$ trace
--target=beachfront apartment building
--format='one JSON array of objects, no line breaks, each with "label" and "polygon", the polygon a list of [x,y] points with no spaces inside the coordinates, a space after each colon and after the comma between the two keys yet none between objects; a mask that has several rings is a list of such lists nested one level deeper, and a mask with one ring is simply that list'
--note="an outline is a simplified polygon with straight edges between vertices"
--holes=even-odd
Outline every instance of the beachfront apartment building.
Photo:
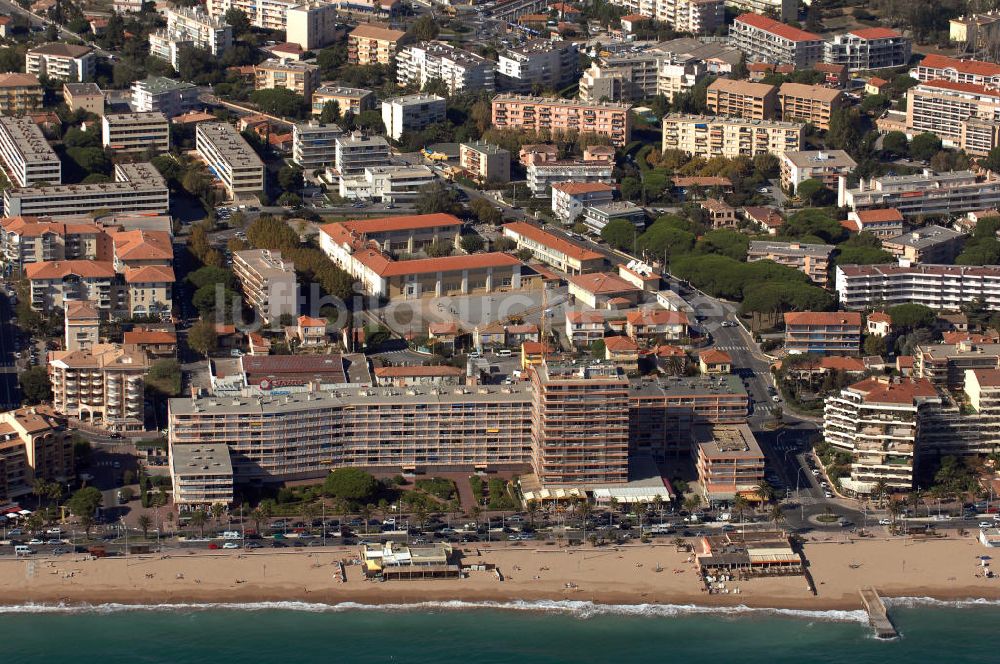
[{"label": "beachfront apartment building", "polygon": [[894,30],[881,27],[857,28],[835,36],[832,40],[824,42],[824,63],[846,66],[849,71],[870,70],[906,66],[909,62],[911,51],[911,40]]},{"label": "beachfront apartment building", "polygon": [[205,7],[207,12],[217,20],[222,20],[229,9],[237,9],[243,12],[254,27],[272,30],[285,31],[287,27],[287,14],[289,9],[301,4],[300,0],[207,0]]},{"label": "beachfront apartment building", "polygon": [[209,510],[216,504],[228,506],[234,501],[233,469],[230,452],[226,445],[206,442],[201,444],[179,445],[170,449],[170,472],[173,502],[183,511],[200,509]]},{"label": "beachfront apartment building", "polygon": [[495,145],[479,140],[459,144],[459,165],[475,180],[479,182],[508,182],[510,178],[510,152]]},{"label": "beachfront apartment building", "polygon": [[107,183],[36,186],[23,188],[8,188],[3,195],[5,216],[63,216],[86,215],[98,210],[116,212],[168,214],[169,210],[169,191],[165,181],[150,162],[117,163],[114,170],[115,181]]},{"label": "beachfront apartment building", "polygon": [[578,217],[582,216],[586,208],[595,205],[600,205],[613,202],[616,189],[613,185],[600,182],[556,182],[551,185],[552,211],[564,224],[572,224]]},{"label": "beachfront apartment building", "polygon": [[856,355],[860,350],[862,321],[860,312],[829,312],[799,311],[784,313],[784,347],[789,354],[812,353],[847,355]]},{"label": "beachfront apartment building", "polygon": [[67,432],[64,421],[51,407],[39,405],[0,413],[0,501],[8,504],[31,494],[36,480],[63,484],[74,480],[74,463],[72,439]]},{"label": "beachfront apartment building", "polygon": [[[968,150],[977,154],[985,154],[996,145],[997,119],[1000,115],[1000,91],[994,88],[972,83],[958,82],[947,80],[934,80],[921,83],[909,90],[907,94],[906,123],[907,133],[914,135],[926,132],[936,134],[945,145]],[[983,122],[987,123],[985,140],[981,140],[979,125]]]},{"label": "beachfront apartment building", "polygon": [[364,136],[358,133],[340,135],[335,141],[335,164],[336,170],[340,177],[351,175],[363,174],[366,168],[382,166],[390,162],[390,146],[383,136]]},{"label": "beachfront apartment building", "polygon": [[53,391],[52,404],[58,414],[113,431],[144,431],[144,378],[150,367],[150,360],[144,351],[115,344],[99,344],[86,351],[51,351],[48,356],[48,371]]},{"label": "beachfront apartment building", "polygon": [[753,157],[759,154],[770,153],[780,158],[787,151],[802,151],[804,144],[804,124],[795,122],[690,115],[668,114],[662,119],[663,131],[663,150],[681,150],[691,155],[711,159],[715,157],[735,158],[741,156]]},{"label": "beachfront apartment building", "polygon": [[517,47],[508,49],[499,54],[496,66],[496,89],[520,93],[529,93],[536,86],[549,89],[562,89],[575,81],[579,71],[579,52],[577,43],[564,40],[532,39]]},{"label": "beachfront apartment building", "polygon": [[233,46],[233,29],[220,17],[212,16],[199,8],[189,7],[168,7],[165,12],[166,28],[150,32],[149,37],[150,54],[171,64],[174,68],[178,70],[180,52],[186,48],[193,48],[205,51],[218,58]]},{"label": "beachfront apartment building", "polygon": [[822,130],[828,130],[833,112],[845,105],[844,93],[840,90],[823,86],[787,82],[782,84],[778,92],[782,120],[791,121],[797,121],[809,123]]},{"label": "beachfront apartment building", "polygon": [[221,182],[230,198],[237,199],[256,195],[264,191],[264,164],[253,149],[231,124],[218,122],[212,123],[204,122],[198,124],[196,130],[196,148],[199,155],[206,163],[211,173]]},{"label": "beachfront apartment building", "polygon": [[928,379],[894,379],[881,377],[864,379],[828,397],[825,402],[823,430],[824,441],[852,455],[850,476],[841,478],[841,487],[850,494],[870,495],[879,482],[883,482],[892,490],[908,491],[912,489],[919,451],[918,447],[923,429],[935,408],[942,405],[942,397]]},{"label": "beachfront apartment building", "polygon": [[401,46],[395,56],[397,83],[401,86],[413,85],[422,90],[428,82],[435,80],[442,81],[451,95],[460,91],[491,92],[495,89],[495,63],[483,57],[443,42],[423,41],[411,45]]},{"label": "beachfront apartment building", "polygon": [[170,126],[166,116],[159,112],[135,113],[107,114],[102,117],[102,144],[114,152],[151,153],[168,152],[170,145]]},{"label": "beachfront apartment building", "polygon": [[708,111],[715,115],[762,120],[776,119],[779,114],[779,106],[777,89],[774,85],[722,78],[718,78],[708,86],[706,101]]},{"label": "beachfront apartment building", "polygon": [[131,104],[134,111],[139,113],[154,112],[159,112],[169,119],[194,109],[201,105],[198,98],[202,91],[194,84],[163,77],[155,76],[133,82],[131,90]]},{"label": "beachfront apartment building", "polygon": [[900,235],[882,240],[882,248],[895,258],[913,263],[952,264],[963,248],[967,235],[954,229],[931,224]]},{"label": "beachfront apartment building", "polygon": [[320,71],[317,65],[307,63],[276,58],[271,58],[254,66],[254,74],[255,90],[285,88],[300,95],[306,100],[310,100],[313,90],[320,85]]},{"label": "beachfront apartment building", "polygon": [[758,14],[748,13],[738,16],[730,27],[729,34],[730,44],[744,53],[749,61],[793,65],[797,69],[806,69],[823,60],[824,42],[820,36]]},{"label": "beachfront apartment building", "polygon": [[1000,64],[979,60],[954,58],[937,54],[928,54],[909,72],[912,77],[922,82],[941,80],[997,88],[1000,84]]},{"label": "beachfront apartment building", "polygon": [[446,112],[446,100],[442,97],[432,94],[418,93],[383,100],[381,109],[383,122],[386,129],[386,135],[394,140],[399,141],[403,133],[409,131],[418,131],[432,124],[444,121]]},{"label": "beachfront apartment building", "polygon": [[574,100],[501,94],[492,99],[492,120],[495,127],[502,129],[548,130],[557,134],[572,131],[580,133],[592,133],[609,137],[613,145],[622,147],[631,139],[631,104],[607,102],[583,103]]},{"label": "beachfront apartment building", "polygon": [[60,42],[53,42],[29,49],[25,55],[25,69],[26,73],[69,82],[83,82],[94,79],[96,64],[96,54],[91,46],[76,45]]},{"label": "beachfront apartment building", "polygon": [[13,72],[0,74],[0,114],[7,115],[19,115],[35,111],[42,107],[44,94],[42,87],[37,76],[33,74],[25,74]]},{"label": "beachfront apartment building", "polygon": [[845,150],[821,150],[819,151],[795,151],[785,152],[780,159],[780,176],[781,186],[790,193],[795,193],[801,183],[807,180],[817,180],[832,189],[836,189],[840,175],[848,175],[856,168],[857,164]]},{"label": "beachfront apartment building", "polygon": [[286,14],[286,41],[301,47],[304,52],[325,47],[343,35],[343,23],[340,15],[341,5],[336,2],[323,2],[311,0],[305,3],[288,7]]},{"label": "beachfront apartment building", "polygon": [[266,325],[280,320],[285,314],[294,318],[298,313],[298,287],[294,264],[283,259],[280,252],[263,249],[249,249],[233,253],[232,271],[239,283],[246,301],[262,318]]},{"label": "beachfront apartment building", "polygon": [[782,242],[766,240],[762,241],[751,241],[748,248],[747,261],[752,262],[763,260],[767,260],[794,268],[804,273],[817,285],[824,286],[828,283],[832,252],[837,248],[832,245],[802,243],[798,242]]},{"label": "beachfront apartment building", "polygon": [[347,56],[349,64],[366,65],[389,65],[395,62],[395,56],[401,40],[406,34],[402,31],[394,30],[370,24],[360,24],[348,34],[348,49]]},{"label": "beachfront apartment building", "polygon": [[864,265],[839,265],[836,269],[835,286],[841,306],[847,309],[858,310],[887,307],[907,303],[921,304],[937,310],[958,311],[967,303],[980,300],[987,309],[1000,312],[1000,266],[965,266],[924,264],[908,265],[905,261],[900,264]]},{"label": "beachfront apartment building", "polygon": [[343,134],[343,130],[336,124],[322,124],[316,121],[311,121],[306,123],[296,123],[293,127],[293,141],[292,160],[306,171],[310,171],[334,164],[336,160],[336,142]]},{"label": "beachfront apartment building", "polygon": [[1000,369],[1000,344],[992,343],[974,343],[970,341],[961,341],[957,343],[936,343],[917,346],[913,353],[914,360],[913,375],[928,380],[937,387],[951,391],[968,390],[968,371],[973,370],[985,370],[990,371]]},{"label": "beachfront apartment building", "polygon": [[327,103],[337,102],[341,116],[349,111],[356,116],[362,112],[375,109],[376,105],[375,94],[371,90],[330,85],[324,85],[314,89],[311,100],[312,115],[321,115],[324,107]]},{"label": "beachfront apartment building", "polygon": [[1000,180],[980,180],[974,172],[969,170],[936,173],[925,168],[922,173],[911,175],[881,176],[869,179],[861,178],[856,188],[848,189],[846,176],[839,177],[838,186],[838,206],[847,207],[856,211],[871,208],[895,208],[906,218],[940,215],[951,216],[1000,207]]},{"label": "beachfront apartment building", "polygon": [[567,274],[577,274],[602,270],[605,258],[601,255],[548,232],[527,222],[520,221],[506,224],[503,228],[503,236],[514,240],[518,251],[525,249],[531,252],[534,259],[538,260]]},{"label": "beachfront apartment building", "polygon": [[28,117],[0,116],[0,159],[3,163],[4,171],[14,186],[21,187],[29,187],[43,183],[57,185],[61,183],[61,162],[36,123]]},{"label": "beachfront apartment building", "polygon": [[83,83],[67,83],[63,84],[62,92],[64,101],[70,111],[82,110],[101,117],[104,113],[105,99],[105,94],[96,83],[89,82]]},{"label": "beachfront apartment building", "polygon": [[701,494],[708,505],[730,504],[739,496],[752,496],[764,480],[765,457],[749,426],[745,424],[695,427],[692,432],[692,454],[697,471]]}]

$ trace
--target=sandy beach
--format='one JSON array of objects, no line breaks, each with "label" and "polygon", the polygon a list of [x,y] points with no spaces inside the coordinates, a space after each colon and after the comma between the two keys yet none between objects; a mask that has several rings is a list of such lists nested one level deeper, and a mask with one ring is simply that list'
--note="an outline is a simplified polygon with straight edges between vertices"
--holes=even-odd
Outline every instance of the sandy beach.
[{"label": "sandy beach", "polygon": [[456,600],[497,602],[551,600],[589,601],[600,604],[685,604],[826,610],[860,608],[858,588],[872,584],[886,597],[932,597],[944,600],[980,598],[1000,599],[1000,579],[983,577],[979,557],[989,552],[971,537],[945,540],[850,540],[811,541],[804,547],[819,594],[811,595],[803,577],[766,578],[732,583],[740,594],[707,595],[687,554],[677,551],[673,545],[563,548],[553,546],[465,545],[461,550],[463,564],[486,563],[498,566],[506,579],[498,581],[492,572],[472,571],[466,579],[371,582],[364,580],[359,566],[347,566],[347,583],[335,582],[336,561],[356,558],[355,548],[318,548],[305,551],[188,551],[93,560],[82,554],[0,561],[0,602],[8,605],[25,603],[68,604],[132,603],[144,605],[166,603],[244,603],[268,601],[385,604]]}]

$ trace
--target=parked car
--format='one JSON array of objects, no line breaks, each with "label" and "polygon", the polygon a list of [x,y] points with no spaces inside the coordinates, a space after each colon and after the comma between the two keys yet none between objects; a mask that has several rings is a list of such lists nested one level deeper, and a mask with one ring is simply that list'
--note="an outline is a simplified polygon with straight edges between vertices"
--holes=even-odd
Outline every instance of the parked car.
[{"label": "parked car", "polygon": [[223,549],[236,549],[240,548],[240,546],[237,542],[227,541],[229,542],[225,542],[222,546]]}]

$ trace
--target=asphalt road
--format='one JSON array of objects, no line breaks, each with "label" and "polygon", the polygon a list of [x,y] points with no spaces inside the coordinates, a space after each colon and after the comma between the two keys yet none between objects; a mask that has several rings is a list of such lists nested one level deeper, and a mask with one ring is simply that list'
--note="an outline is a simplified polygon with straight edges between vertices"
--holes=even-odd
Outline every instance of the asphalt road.
[{"label": "asphalt road", "polygon": [[5,410],[15,408],[20,404],[20,398],[17,377],[17,369],[14,354],[14,343],[16,335],[14,322],[15,318],[13,308],[10,303],[8,292],[5,287],[0,287],[0,409]]}]

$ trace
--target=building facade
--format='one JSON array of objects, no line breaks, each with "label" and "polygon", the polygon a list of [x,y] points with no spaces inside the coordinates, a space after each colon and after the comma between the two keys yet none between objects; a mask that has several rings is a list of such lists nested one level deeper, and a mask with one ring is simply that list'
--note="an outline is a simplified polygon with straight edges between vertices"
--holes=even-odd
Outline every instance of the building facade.
[{"label": "building facade", "polygon": [[846,33],[837,35],[831,40],[824,43],[824,63],[846,66],[850,71],[867,70],[906,66],[909,62],[911,51],[911,41],[896,31],[888,28],[875,27],[856,29]]},{"label": "building facade", "polygon": [[578,274],[586,272],[598,271],[604,266],[604,259],[602,255],[586,249],[552,234],[526,222],[513,222],[503,226],[503,235],[515,241],[517,250],[525,249],[531,251],[533,258],[568,274]]},{"label": "building facade", "polygon": [[154,112],[159,112],[165,115],[168,119],[192,110],[200,106],[198,98],[201,93],[200,89],[193,84],[162,77],[151,77],[134,82],[131,89],[132,108],[139,113]]},{"label": "building facade", "polygon": [[361,24],[349,33],[348,40],[348,60],[349,64],[368,65],[389,65],[394,62],[399,43],[406,33],[401,31],[389,29],[370,24]]},{"label": "building facade", "polygon": [[793,120],[809,123],[822,130],[828,130],[833,112],[845,105],[843,91],[822,86],[787,82],[781,85],[778,94],[781,110],[781,117],[787,121]]},{"label": "building facade", "polygon": [[293,128],[293,144],[292,157],[293,161],[304,169],[310,171],[334,164],[336,160],[336,143],[338,138],[343,135],[343,130],[336,124],[322,124],[312,121],[307,123],[296,123]]},{"label": "building facade", "polygon": [[706,99],[708,111],[716,115],[762,120],[774,119],[778,117],[779,109],[777,89],[772,85],[720,78],[708,86]]},{"label": "building facade", "polygon": [[570,41],[554,41],[542,39],[533,39],[516,48],[506,50],[498,56],[496,67],[496,87],[500,90],[522,93],[530,93],[535,86],[551,89],[560,89],[571,84],[576,78],[579,71],[579,57],[578,46]]},{"label": "building facade", "polygon": [[53,394],[53,409],[62,415],[114,431],[142,431],[144,427],[144,377],[149,369],[149,361],[145,352],[128,349],[119,345],[99,344],[86,351],[51,351],[48,357],[48,368]]},{"label": "building facade", "polygon": [[510,178],[510,152],[498,146],[481,141],[462,143],[459,148],[459,163],[474,179],[480,182],[508,182]]},{"label": "building facade", "polygon": [[20,115],[38,110],[43,104],[44,93],[37,76],[33,74],[23,74],[17,72],[0,74],[0,114],[7,115]]},{"label": "building facade", "polygon": [[785,332],[784,343],[786,351],[791,354],[804,353],[824,353],[854,355],[860,352],[861,342],[861,314],[856,312],[823,312],[801,311],[799,312],[785,312],[784,317]]},{"label": "building facade", "polygon": [[681,150],[691,155],[705,158],[750,156],[767,153],[780,157],[787,151],[801,151],[804,146],[804,124],[783,121],[751,120],[707,116],[679,115],[671,114],[663,117],[663,150]]},{"label": "building facade", "polygon": [[169,192],[166,182],[150,162],[117,163],[114,170],[115,182],[105,183],[39,186],[4,190],[4,211],[7,216],[52,216],[85,215],[101,209],[116,212],[168,214],[169,210]]},{"label": "building facade", "polygon": [[543,128],[562,133],[573,131],[580,133],[591,133],[608,136],[614,146],[623,146],[631,139],[631,105],[616,103],[583,103],[572,100],[500,94],[493,98],[492,105],[492,117],[494,126],[498,128],[519,128],[527,130],[539,130]]},{"label": "building facade", "polygon": [[69,82],[84,82],[93,79],[96,66],[96,55],[93,48],[86,46],[79,46],[58,42],[55,42],[36,47],[28,50],[25,56],[25,69],[26,73]]},{"label": "building facade", "polygon": [[53,185],[61,184],[61,162],[36,124],[31,119],[23,117],[0,116],[0,159],[12,184],[19,187],[29,187],[43,183]]},{"label": "building facade", "polygon": [[1000,310],[1000,266],[978,266],[885,264],[887,265],[841,265],[836,268],[835,287],[842,307],[857,310],[908,303],[921,304],[937,310],[958,311],[965,303],[981,300],[987,309],[995,311]]},{"label": "building facade", "polygon": [[281,253],[264,249],[252,249],[234,252],[232,269],[248,304],[256,310],[266,324],[271,324],[286,315],[294,318],[298,313],[298,287],[294,265],[290,262],[282,259]]},{"label": "building facade", "polygon": [[884,176],[867,180],[862,178],[855,189],[847,189],[846,177],[840,177],[838,185],[838,206],[848,207],[855,211],[872,208],[896,208],[906,219],[925,215],[955,215],[1000,207],[1000,180],[980,180],[974,172],[966,170],[938,173],[925,169],[922,174],[910,175]]},{"label": "building facade", "polygon": [[751,241],[748,249],[747,262],[753,262],[763,260],[767,260],[797,269],[805,274],[817,285],[825,286],[829,279],[829,271],[831,264],[831,256],[836,247],[834,245],[810,244],[795,242]]},{"label": "building facade", "polygon": [[794,65],[796,69],[806,69],[823,60],[824,42],[820,36],[791,26],[761,15],[748,13],[738,16],[730,28],[729,34],[731,44],[745,54],[748,60],[756,62],[765,62]]},{"label": "building facade", "polygon": [[320,85],[320,72],[318,66],[306,63],[282,59],[272,58],[254,66],[255,84],[255,90],[285,88],[302,96],[306,100],[310,100],[314,89]]},{"label": "building facade", "polygon": [[483,57],[445,43],[424,41],[411,45],[401,47],[395,55],[397,81],[400,86],[414,85],[422,90],[429,81],[438,80],[443,82],[451,95],[461,91],[489,92],[495,90],[495,63]]},{"label": "building facade", "polygon": [[338,86],[331,86],[323,85],[313,90],[311,105],[313,115],[320,115],[325,105],[330,102],[337,102],[341,116],[348,111],[356,115],[368,110],[374,110],[376,106],[375,95],[371,90]]},{"label": "building facade", "polygon": [[264,190],[264,165],[253,149],[232,125],[225,123],[205,123],[197,124],[196,133],[196,148],[200,156],[207,163],[212,174],[221,182],[229,196],[234,199],[246,196],[254,196]]},{"label": "building facade", "polygon": [[160,112],[142,113],[107,114],[102,117],[102,144],[115,152],[152,153],[169,151],[170,126],[166,117]]},{"label": "building facade", "polygon": [[399,142],[404,132],[421,130],[432,124],[444,121],[446,110],[446,100],[442,97],[431,94],[420,93],[387,99],[382,102],[382,117],[387,136]]}]

